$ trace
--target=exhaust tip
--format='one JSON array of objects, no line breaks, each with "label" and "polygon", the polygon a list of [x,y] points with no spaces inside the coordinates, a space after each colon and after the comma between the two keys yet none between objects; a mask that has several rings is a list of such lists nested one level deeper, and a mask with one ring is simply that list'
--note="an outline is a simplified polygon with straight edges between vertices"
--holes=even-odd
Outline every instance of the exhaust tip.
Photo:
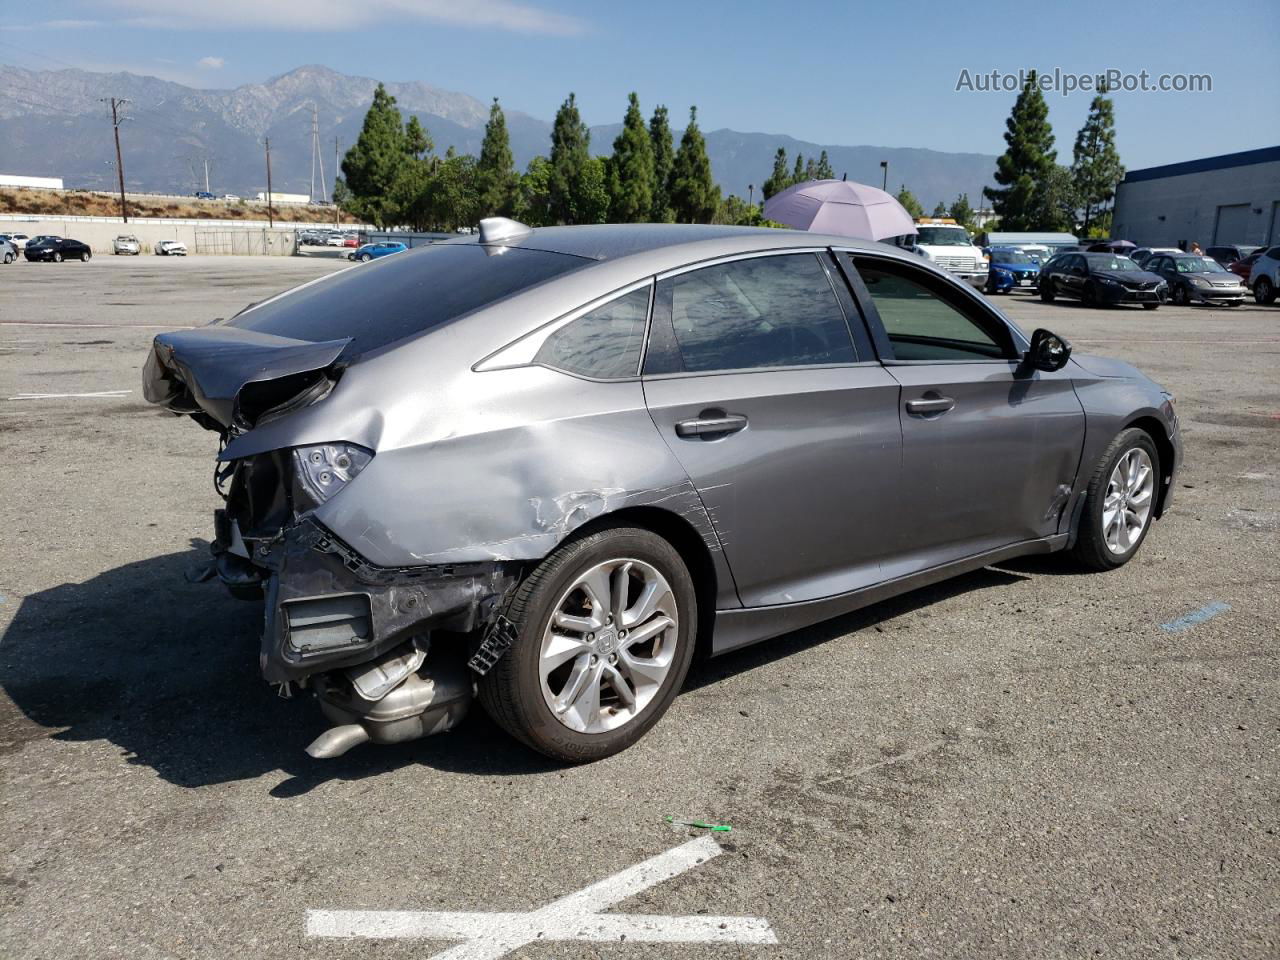
[{"label": "exhaust tip", "polygon": [[314,759],[327,759],[339,757],[354,747],[366,742],[370,739],[367,729],[358,724],[346,724],[331,728],[323,733],[306,748],[306,753]]}]

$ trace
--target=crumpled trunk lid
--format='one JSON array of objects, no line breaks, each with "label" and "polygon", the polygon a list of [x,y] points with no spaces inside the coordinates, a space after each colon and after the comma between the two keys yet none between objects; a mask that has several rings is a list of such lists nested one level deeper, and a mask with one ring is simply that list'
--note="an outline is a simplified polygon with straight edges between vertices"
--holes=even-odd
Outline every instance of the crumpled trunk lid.
[{"label": "crumpled trunk lid", "polygon": [[143,370],[143,392],[146,399],[178,413],[187,413],[207,428],[224,433],[242,433],[268,414],[284,412],[323,397],[336,379],[336,362],[351,338],[319,342],[297,340],[236,327],[217,325],[156,335]]}]

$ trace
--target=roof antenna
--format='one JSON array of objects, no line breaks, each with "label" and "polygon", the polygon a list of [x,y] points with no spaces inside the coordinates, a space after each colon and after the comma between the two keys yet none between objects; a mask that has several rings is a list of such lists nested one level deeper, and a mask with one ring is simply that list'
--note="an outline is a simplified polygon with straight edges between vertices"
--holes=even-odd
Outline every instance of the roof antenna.
[{"label": "roof antenna", "polygon": [[516,220],[503,217],[482,218],[479,223],[479,243],[484,244],[512,244],[520,242],[532,234],[532,228]]}]

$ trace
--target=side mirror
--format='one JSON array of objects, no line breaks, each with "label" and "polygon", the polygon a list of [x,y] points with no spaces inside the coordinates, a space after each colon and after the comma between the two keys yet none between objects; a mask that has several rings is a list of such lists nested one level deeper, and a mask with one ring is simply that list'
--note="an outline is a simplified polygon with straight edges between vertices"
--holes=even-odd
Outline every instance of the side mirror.
[{"label": "side mirror", "polygon": [[1051,372],[1063,369],[1071,355],[1071,345],[1063,338],[1043,328],[1034,330],[1029,347],[1024,357],[1024,364],[1031,368]]}]

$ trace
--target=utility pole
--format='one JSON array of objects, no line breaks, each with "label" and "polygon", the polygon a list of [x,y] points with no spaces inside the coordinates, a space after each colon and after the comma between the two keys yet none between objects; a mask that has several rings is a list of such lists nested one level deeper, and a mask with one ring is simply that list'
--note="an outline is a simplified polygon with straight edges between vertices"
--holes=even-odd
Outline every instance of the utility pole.
[{"label": "utility pole", "polygon": [[125,196],[124,178],[120,137],[120,124],[125,118],[119,116],[119,108],[130,101],[126,99],[110,98],[100,98],[100,102],[110,102],[117,160],[117,168],[120,199],[121,215],[124,223],[128,223],[128,214]]},{"label": "utility pole", "polygon": [[[340,169],[339,164],[339,139],[336,135],[334,138],[334,146],[335,152],[334,156],[335,186],[337,177]],[[335,215],[335,228],[339,227],[339,222],[340,212],[335,199],[334,203]]]},{"label": "utility pole", "polygon": [[316,105],[313,102],[312,107],[311,144],[311,178],[309,199],[315,201],[315,184],[316,160],[319,153],[318,124],[318,113]]},{"label": "utility pole", "polygon": [[880,161],[880,166],[883,170],[882,189],[887,192],[887,181],[888,161],[885,160]]},{"label": "utility pole", "polygon": [[274,228],[274,220],[272,202],[272,183],[270,153],[270,145],[269,138],[264,138],[264,142],[266,161],[267,185],[267,201],[269,221],[269,226]]}]

